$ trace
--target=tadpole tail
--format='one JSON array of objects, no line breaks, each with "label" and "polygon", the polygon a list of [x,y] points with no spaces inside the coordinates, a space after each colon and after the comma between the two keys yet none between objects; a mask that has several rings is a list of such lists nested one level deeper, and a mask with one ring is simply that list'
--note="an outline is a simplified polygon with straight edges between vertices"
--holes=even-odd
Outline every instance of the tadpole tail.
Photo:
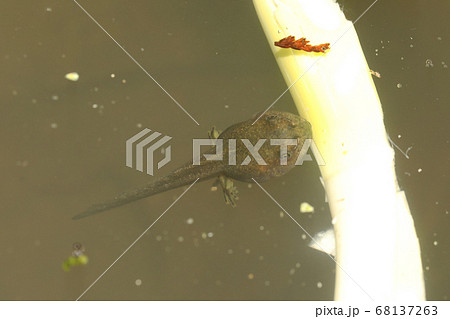
[{"label": "tadpole tail", "polygon": [[150,196],[156,193],[152,190],[155,188],[151,184],[143,187],[139,189],[121,194],[112,199],[112,200],[97,204],[91,206],[81,213],[76,215],[71,218],[74,220],[76,220],[91,216],[114,208],[122,206],[127,204]]},{"label": "tadpole tail", "polygon": [[78,220],[87,217],[115,208],[122,206],[147,197],[179,187],[191,184],[197,179],[202,180],[216,176],[220,168],[212,162],[209,162],[213,164],[201,165],[186,165],[176,170],[170,174],[140,188],[123,193],[115,197],[111,200],[91,206],[84,211],[72,217],[73,220]]}]

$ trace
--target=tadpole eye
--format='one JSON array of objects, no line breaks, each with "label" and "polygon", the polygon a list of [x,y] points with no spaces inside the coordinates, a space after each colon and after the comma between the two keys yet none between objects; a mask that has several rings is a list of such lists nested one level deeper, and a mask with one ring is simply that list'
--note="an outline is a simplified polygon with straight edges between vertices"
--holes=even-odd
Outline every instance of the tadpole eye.
[{"label": "tadpole eye", "polygon": [[268,121],[272,121],[278,118],[278,116],[276,115],[270,115],[266,117],[267,122]]},{"label": "tadpole eye", "polygon": [[292,152],[290,151],[288,151],[281,154],[281,156],[282,159],[287,159],[291,158],[292,154]]}]

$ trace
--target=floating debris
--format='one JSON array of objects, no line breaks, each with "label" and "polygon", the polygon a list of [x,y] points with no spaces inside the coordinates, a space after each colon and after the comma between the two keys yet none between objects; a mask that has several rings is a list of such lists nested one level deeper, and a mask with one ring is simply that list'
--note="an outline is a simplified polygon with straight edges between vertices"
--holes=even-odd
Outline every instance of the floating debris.
[{"label": "floating debris", "polygon": [[67,73],[65,76],[66,79],[72,81],[78,81],[79,77],[79,74],[76,72],[70,72],[72,73]]},{"label": "floating debris", "polygon": [[427,59],[425,62],[425,67],[433,67],[434,66],[432,60],[431,59]]},{"label": "floating debris", "polygon": [[88,258],[84,253],[85,249],[81,243],[77,242],[76,241],[73,245],[73,247],[72,256],[71,256],[64,261],[62,266],[63,270],[67,272],[70,271],[71,267],[77,266],[80,265],[86,265],[88,262]]},{"label": "floating debris", "polygon": [[370,71],[371,75],[372,75],[378,78],[381,78],[381,74],[378,72],[374,71],[370,69]]},{"label": "floating debris", "polygon": [[314,207],[308,203],[306,202],[302,202],[300,205],[300,212],[303,213],[314,213]]}]

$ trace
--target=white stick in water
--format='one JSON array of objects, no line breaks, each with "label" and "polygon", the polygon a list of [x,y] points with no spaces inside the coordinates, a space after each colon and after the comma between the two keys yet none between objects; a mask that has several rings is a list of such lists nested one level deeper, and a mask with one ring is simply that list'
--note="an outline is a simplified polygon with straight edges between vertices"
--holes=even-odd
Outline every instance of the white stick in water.
[{"label": "white stick in water", "polygon": [[[394,163],[394,153],[388,142],[384,125],[381,105],[364,55],[352,22],[347,20],[336,2],[329,0],[254,0],[254,4],[268,41],[300,114],[312,124],[314,140],[325,162],[320,168],[334,223],[336,238],[336,280],[335,299],[355,302],[378,301],[425,300],[425,295],[419,245],[405,195],[398,186]],[[274,42],[291,35],[297,38],[305,37],[313,44],[330,43],[330,49],[323,53],[307,52],[276,47]]]}]

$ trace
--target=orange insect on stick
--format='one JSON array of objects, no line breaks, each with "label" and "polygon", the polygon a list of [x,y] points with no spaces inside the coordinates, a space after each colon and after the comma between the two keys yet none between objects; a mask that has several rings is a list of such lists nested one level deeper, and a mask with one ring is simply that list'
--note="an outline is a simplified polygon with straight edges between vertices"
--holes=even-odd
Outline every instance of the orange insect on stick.
[{"label": "orange insect on stick", "polygon": [[302,50],[308,52],[320,52],[325,53],[325,49],[326,50],[330,49],[330,43],[325,43],[318,45],[310,45],[309,42],[311,41],[307,41],[305,37],[301,38],[297,40],[296,41],[294,36],[288,36],[274,43],[276,47],[277,46],[283,48],[289,48],[297,50]]}]

